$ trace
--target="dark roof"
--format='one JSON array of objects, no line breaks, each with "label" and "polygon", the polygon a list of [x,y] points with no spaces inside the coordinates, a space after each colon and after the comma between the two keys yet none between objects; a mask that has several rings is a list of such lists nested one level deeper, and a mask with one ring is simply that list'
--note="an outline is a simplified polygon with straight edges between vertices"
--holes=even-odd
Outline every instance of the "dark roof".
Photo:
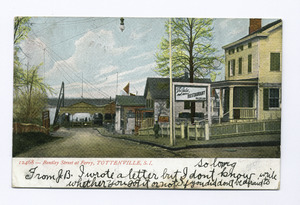
[{"label": "dark roof", "polygon": [[[170,78],[147,78],[146,86],[145,88],[144,97],[146,97],[148,90],[149,89],[151,96],[154,99],[165,99],[169,98],[169,92],[170,92],[169,88]],[[187,78],[181,77],[183,78],[173,78],[173,82],[189,82],[189,79]],[[212,81],[209,79],[196,79],[195,78],[194,83],[209,83]]]},{"label": "dark roof", "polygon": [[[86,98],[65,98],[64,101],[64,106],[67,107],[72,105],[75,104],[83,102],[92,105],[97,106],[101,106],[107,104],[108,104],[113,101],[114,101],[114,99],[102,98],[98,99]],[[48,106],[52,107],[56,107],[57,105],[58,99],[56,98],[48,98]]]},{"label": "dark roof", "polygon": [[248,37],[249,36],[253,35],[254,34],[261,33],[266,30],[277,24],[281,23],[283,21],[280,19],[276,21],[275,21],[264,26],[258,30],[250,34],[249,34],[246,36],[238,40],[241,40]]},{"label": "dark roof", "polygon": [[116,98],[116,105],[125,106],[145,106],[145,101],[146,103],[144,96],[129,96],[117,95]]}]

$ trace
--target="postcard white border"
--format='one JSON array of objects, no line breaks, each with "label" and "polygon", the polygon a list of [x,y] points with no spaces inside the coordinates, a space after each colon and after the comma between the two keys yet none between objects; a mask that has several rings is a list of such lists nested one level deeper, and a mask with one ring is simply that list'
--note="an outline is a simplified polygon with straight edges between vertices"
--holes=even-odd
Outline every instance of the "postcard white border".
[{"label": "postcard white border", "polygon": [[[140,3],[136,0],[130,1],[110,1],[98,3],[94,1],[75,2],[70,0],[62,1],[39,1],[31,0],[27,1],[15,0],[1,2],[1,27],[5,27],[1,34],[1,56],[4,56],[0,62],[1,68],[12,67],[12,20],[14,15],[59,16],[120,16],[120,12],[124,16],[159,16],[163,17],[176,16],[227,17],[245,17],[282,18],[284,23],[283,48],[283,87],[282,138],[282,155],[281,190],[268,192],[254,191],[200,191],[178,191],[174,192],[158,191],[127,191],[109,190],[94,192],[79,190],[74,191],[64,190],[47,190],[39,189],[23,190],[11,188],[11,124],[11,110],[2,108],[4,115],[0,120],[3,140],[0,144],[1,154],[0,159],[3,164],[0,172],[2,201],[12,204],[40,204],[41,200],[45,204],[76,204],[94,202],[97,194],[97,199],[106,204],[120,203],[125,204],[139,204],[142,199],[145,204],[161,203],[176,204],[194,203],[199,202],[199,196],[202,203],[219,204],[234,204],[238,201],[243,201],[244,204],[281,204],[285,203],[294,204],[300,201],[299,188],[300,178],[295,176],[295,171],[300,169],[299,161],[300,151],[298,147],[300,143],[299,132],[294,128],[299,126],[299,109],[295,109],[299,104],[300,97],[296,94],[300,89],[299,79],[300,73],[298,56],[299,52],[299,24],[300,14],[298,10],[300,4],[296,1],[263,1],[255,0],[246,6],[237,0],[217,1],[191,1],[197,5],[192,7],[182,5],[182,1],[167,1],[163,2],[159,0]],[[7,86],[12,84],[12,70],[1,69],[1,94],[7,98],[1,100],[2,107],[10,107],[12,103],[12,87]],[[213,4],[220,6],[212,8]]]}]

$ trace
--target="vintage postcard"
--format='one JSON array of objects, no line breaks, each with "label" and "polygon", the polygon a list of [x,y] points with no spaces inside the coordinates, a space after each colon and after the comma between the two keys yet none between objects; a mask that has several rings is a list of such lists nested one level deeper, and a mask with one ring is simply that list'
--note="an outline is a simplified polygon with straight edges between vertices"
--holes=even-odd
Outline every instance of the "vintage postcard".
[{"label": "vintage postcard", "polygon": [[282,101],[282,19],[239,18],[235,19],[191,18],[138,18],[122,17],[118,18],[90,17],[19,17],[14,19],[13,139],[12,186],[18,188],[34,187],[55,188],[194,189],[280,189],[281,109]]}]

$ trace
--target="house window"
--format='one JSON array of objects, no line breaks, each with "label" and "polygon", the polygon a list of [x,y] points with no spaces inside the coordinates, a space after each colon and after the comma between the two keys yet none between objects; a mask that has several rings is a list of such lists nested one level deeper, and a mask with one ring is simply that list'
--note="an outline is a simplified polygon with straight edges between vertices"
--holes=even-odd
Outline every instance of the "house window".
[{"label": "house window", "polygon": [[263,90],[264,102],[264,107],[263,105],[264,110],[269,110],[269,108],[278,108],[280,107],[279,94],[279,88],[267,88]]},{"label": "house window", "polygon": [[243,51],[243,45],[237,47],[237,52],[242,51]]},{"label": "house window", "polygon": [[235,49],[234,48],[229,50],[229,54],[234,54],[235,53]]},{"label": "house window", "polygon": [[190,109],[191,107],[191,102],[189,101],[184,101],[184,109]]},{"label": "house window", "polygon": [[280,53],[271,53],[270,56],[270,71],[280,71]]},{"label": "house window", "polygon": [[248,48],[252,48],[252,42],[249,42],[248,44]]},{"label": "house window", "polygon": [[228,63],[228,76],[231,77],[229,76],[234,76],[235,74],[235,59],[231,60],[229,60]]},{"label": "house window", "polygon": [[269,107],[272,108],[278,108],[279,106],[279,89],[270,89],[269,92],[270,92],[269,95]]},{"label": "house window", "polygon": [[150,103],[150,108],[154,108],[154,100],[150,100],[151,104]]},{"label": "house window", "polygon": [[146,103],[146,107],[151,108],[155,107],[154,106],[154,101],[151,99],[147,99]]},{"label": "house window", "polygon": [[248,73],[251,73],[252,71],[252,55],[248,55]]},{"label": "house window", "polygon": [[229,67],[229,76],[234,76],[235,74],[235,59],[231,60],[230,59],[230,63],[228,63]]},{"label": "house window", "polygon": [[242,58],[239,58],[239,74],[242,74]]}]

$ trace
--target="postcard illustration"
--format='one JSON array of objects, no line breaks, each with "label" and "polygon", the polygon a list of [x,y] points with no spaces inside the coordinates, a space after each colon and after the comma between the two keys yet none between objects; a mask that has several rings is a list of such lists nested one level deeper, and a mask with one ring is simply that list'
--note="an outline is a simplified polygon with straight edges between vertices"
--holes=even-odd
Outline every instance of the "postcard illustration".
[{"label": "postcard illustration", "polygon": [[12,187],[77,188],[189,189],[280,189],[280,174],[282,43],[282,19],[220,19],[198,18],[137,18],[123,17],[119,18],[89,17],[14,17],[13,134],[13,151]]}]

